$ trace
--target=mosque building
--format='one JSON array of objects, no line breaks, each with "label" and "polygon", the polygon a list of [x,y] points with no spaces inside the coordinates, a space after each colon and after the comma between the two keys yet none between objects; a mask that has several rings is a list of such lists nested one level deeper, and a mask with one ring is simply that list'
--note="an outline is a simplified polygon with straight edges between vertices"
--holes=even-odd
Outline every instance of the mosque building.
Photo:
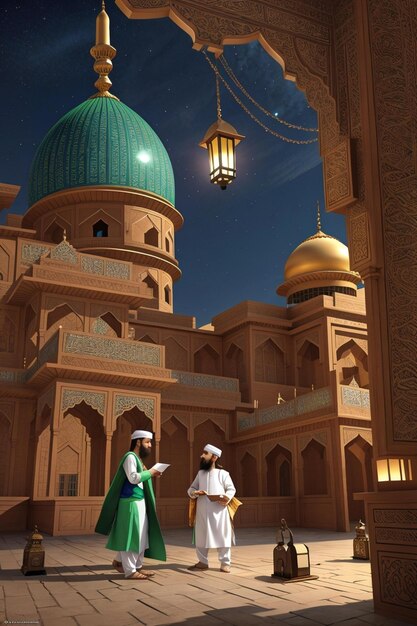
[{"label": "mosque building", "polygon": [[[163,527],[178,527],[187,525],[187,490],[197,470],[201,449],[209,441],[223,450],[222,461],[232,475],[243,503],[235,523],[244,526],[277,526],[283,516],[290,525],[346,531],[363,513],[363,503],[352,494],[374,490],[370,420],[365,299],[358,274],[350,270],[348,247],[322,231],[318,216],[317,232],[300,244],[287,259],[284,282],[276,291],[287,299],[287,308],[247,300],[217,315],[209,325],[197,329],[194,318],[173,313],[173,283],[182,276],[175,254],[175,234],[184,221],[175,206],[174,176],[168,153],[152,127],[110,92],[109,70],[116,51],[110,44],[110,22],[104,8],[97,18],[96,44],[93,48],[98,92],[63,116],[49,131],[36,152],[30,175],[29,208],[23,216],[9,213],[0,233],[0,530],[19,530],[36,525],[43,531],[54,535],[92,533],[104,496],[134,428],[155,431],[154,459],[172,464],[156,486],[159,514]],[[14,185],[0,184],[0,208],[9,208],[20,189]]]}]

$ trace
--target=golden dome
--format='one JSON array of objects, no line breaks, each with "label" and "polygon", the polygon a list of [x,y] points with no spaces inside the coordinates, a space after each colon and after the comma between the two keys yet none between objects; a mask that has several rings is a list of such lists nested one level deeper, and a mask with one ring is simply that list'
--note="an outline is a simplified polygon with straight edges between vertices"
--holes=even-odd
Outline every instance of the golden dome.
[{"label": "golden dome", "polygon": [[350,272],[350,265],[348,247],[336,239],[319,230],[316,234],[310,237],[300,244],[291,254],[287,260],[284,272],[285,282],[297,276],[313,272],[330,271],[332,272],[337,271]]}]

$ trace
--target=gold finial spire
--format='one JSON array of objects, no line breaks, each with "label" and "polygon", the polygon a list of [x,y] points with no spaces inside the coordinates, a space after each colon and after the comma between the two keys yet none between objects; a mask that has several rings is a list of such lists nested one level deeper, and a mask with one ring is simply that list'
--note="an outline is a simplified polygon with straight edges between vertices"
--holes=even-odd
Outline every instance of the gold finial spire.
[{"label": "gold finial spire", "polygon": [[99,91],[90,98],[105,97],[118,98],[109,92],[112,84],[108,76],[113,68],[112,60],[116,55],[116,49],[110,45],[110,20],[105,8],[105,2],[102,0],[102,8],[96,19],[96,39],[95,44],[90,51],[91,56],[95,59],[94,68],[99,77],[95,83],[95,86]]},{"label": "gold finial spire", "polygon": [[317,232],[321,232],[321,222],[320,205],[318,199],[317,201]]}]

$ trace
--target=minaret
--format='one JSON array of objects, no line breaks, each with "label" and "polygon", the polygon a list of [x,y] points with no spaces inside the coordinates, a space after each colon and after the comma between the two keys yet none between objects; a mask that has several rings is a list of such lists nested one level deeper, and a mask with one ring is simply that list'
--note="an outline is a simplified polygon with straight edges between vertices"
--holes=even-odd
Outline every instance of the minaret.
[{"label": "minaret", "polygon": [[104,97],[119,99],[109,92],[112,85],[108,75],[113,69],[112,59],[116,56],[117,52],[115,48],[110,45],[110,20],[108,15],[105,10],[105,2],[102,0],[102,9],[96,19],[96,40],[95,44],[90,51],[91,56],[95,59],[94,70],[99,76],[94,86],[98,89],[97,93],[91,96],[91,98]]}]

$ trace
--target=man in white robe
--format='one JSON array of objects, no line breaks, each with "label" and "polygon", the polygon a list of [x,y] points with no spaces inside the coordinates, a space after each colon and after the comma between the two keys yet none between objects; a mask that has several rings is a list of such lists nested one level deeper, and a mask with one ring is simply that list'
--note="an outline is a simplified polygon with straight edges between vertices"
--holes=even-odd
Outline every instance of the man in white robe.
[{"label": "man in white robe", "polygon": [[[234,495],[236,490],[228,472],[219,466],[217,462],[223,452],[215,446],[207,443],[201,456],[200,469],[188,491],[189,497],[193,499],[197,498],[197,504],[194,539],[198,562],[188,569],[193,570],[208,570],[208,549],[217,548],[218,556],[220,563],[220,572],[230,573],[231,557],[231,547],[234,542],[234,533],[227,505]],[[210,499],[209,496],[217,496],[217,498]]]}]

